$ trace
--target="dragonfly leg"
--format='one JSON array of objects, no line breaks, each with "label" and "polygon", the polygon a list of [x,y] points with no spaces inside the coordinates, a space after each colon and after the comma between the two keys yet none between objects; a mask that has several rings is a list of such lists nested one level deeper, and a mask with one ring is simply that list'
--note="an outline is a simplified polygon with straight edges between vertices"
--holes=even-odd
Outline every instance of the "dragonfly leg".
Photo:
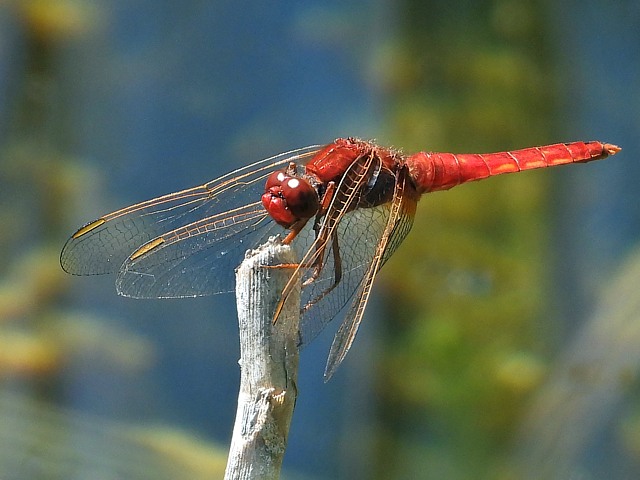
[{"label": "dragonfly leg", "polygon": [[[342,277],[342,267],[339,249],[338,239],[336,235],[332,235],[332,249],[334,264],[334,281],[330,286],[305,305],[303,306],[302,311],[306,311],[325,297],[338,285]],[[305,281],[305,285],[316,279],[319,275],[321,271],[320,267],[314,275]]]},{"label": "dragonfly leg", "polygon": [[327,211],[334,196],[336,191],[336,184],[333,180],[327,184],[327,186],[324,195],[323,195],[319,211],[321,215],[324,215]]},{"label": "dragonfly leg", "polygon": [[313,269],[313,274],[303,282],[303,286],[307,286],[317,279],[321,273],[323,268],[323,261],[325,257],[325,252],[328,241],[327,240],[327,229],[322,229],[320,220],[323,214],[319,213],[316,218],[314,229],[316,233],[316,239],[315,243],[316,249],[309,263],[308,267]]},{"label": "dragonfly leg", "polygon": [[[320,204],[320,207],[315,217],[313,229],[316,235],[315,246],[315,250],[310,258],[305,257],[308,261],[298,264],[275,265],[268,268],[298,268],[313,269],[312,274],[302,284],[303,287],[307,286],[315,281],[319,277],[322,272],[326,250],[328,243],[328,236],[331,236],[332,247],[334,259],[334,281],[331,286],[310,302],[303,309],[308,308],[312,305],[331,292],[339,282],[342,276],[341,264],[339,253],[338,240],[335,234],[331,233],[331,229],[325,228],[328,220],[326,217],[327,212],[336,192],[336,185],[333,181],[328,183]],[[307,223],[309,219],[301,219],[293,225],[290,232],[282,242],[286,244],[294,240],[297,235]],[[284,303],[289,294],[289,285],[287,285],[284,290],[276,311],[273,322],[275,324]]]},{"label": "dragonfly leg", "polygon": [[290,231],[283,240],[282,243],[286,245],[290,244],[305,226],[309,220],[309,218],[305,218],[299,220],[290,227]]},{"label": "dragonfly leg", "polygon": [[[291,268],[295,269],[302,268],[313,268],[313,274],[303,282],[303,287],[309,285],[318,278],[322,271],[327,241],[322,240],[317,243],[317,248],[310,263],[306,264],[282,264],[270,266],[265,266],[265,268]],[[307,303],[302,309],[303,312],[309,309],[332,291],[338,284],[342,277],[342,268],[339,251],[338,239],[336,235],[331,236],[333,259],[334,257],[334,280],[331,286]],[[283,305],[289,293],[287,284],[277,307],[273,321],[274,325],[276,323]],[[327,234],[321,233],[321,237]],[[313,229],[318,230],[317,226]]]}]

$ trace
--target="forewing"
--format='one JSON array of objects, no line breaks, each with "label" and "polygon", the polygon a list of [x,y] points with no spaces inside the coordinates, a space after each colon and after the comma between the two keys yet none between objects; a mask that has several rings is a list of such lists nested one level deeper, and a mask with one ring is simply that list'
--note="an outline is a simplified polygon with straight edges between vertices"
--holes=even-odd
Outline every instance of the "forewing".
[{"label": "forewing", "polygon": [[[85,275],[111,273],[119,271],[124,261],[140,246],[168,233],[199,222],[208,218],[216,218],[219,222],[228,215],[224,213],[244,208],[244,204],[258,202],[263,191],[265,178],[273,171],[291,162],[305,163],[317,150],[318,146],[310,146],[275,156],[244,167],[202,185],[133,205],[106,215],[82,227],[67,242],[62,250],[60,262],[64,270],[72,274]],[[254,214],[254,207],[246,207]],[[251,222],[244,222],[245,227],[249,226]],[[204,250],[195,248],[194,253]]]}]

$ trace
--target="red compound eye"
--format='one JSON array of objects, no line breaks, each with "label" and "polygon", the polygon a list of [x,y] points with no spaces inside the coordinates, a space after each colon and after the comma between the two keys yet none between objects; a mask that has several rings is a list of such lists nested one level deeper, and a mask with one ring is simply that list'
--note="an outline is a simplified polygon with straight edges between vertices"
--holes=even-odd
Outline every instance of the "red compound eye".
[{"label": "red compound eye", "polygon": [[267,179],[265,187],[265,191],[268,191],[271,187],[280,186],[284,180],[288,177],[285,171],[274,171]]},{"label": "red compound eye", "polygon": [[283,171],[276,171],[268,177],[265,187],[265,192],[262,197],[262,202],[265,208],[274,220],[279,224],[287,228],[291,227],[295,223],[299,220],[311,218],[317,211],[319,207],[319,202],[317,193],[313,187],[304,179],[290,176]]},{"label": "red compound eye", "polygon": [[310,218],[317,213],[319,206],[318,196],[316,191],[306,180],[297,178],[287,178],[282,185],[282,192],[287,202],[288,207],[297,218]]}]

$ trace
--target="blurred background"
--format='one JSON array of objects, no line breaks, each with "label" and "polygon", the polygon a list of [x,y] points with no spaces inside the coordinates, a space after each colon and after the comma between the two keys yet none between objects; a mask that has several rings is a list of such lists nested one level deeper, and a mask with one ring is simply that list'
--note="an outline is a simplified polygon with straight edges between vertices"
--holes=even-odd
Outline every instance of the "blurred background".
[{"label": "blurred background", "polygon": [[420,203],[413,231],[381,273],[356,343],[332,382],[323,384],[322,372],[337,320],[302,353],[297,404],[284,463],[284,478],[414,479],[635,478],[640,470],[640,202],[638,198],[640,117],[640,1],[546,1],[541,0],[397,1],[372,0],[275,2],[231,1],[4,0],[0,2],[0,307],[0,476],[4,479],[221,478],[234,419],[239,377],[235,300],[232,295],[180,300],[137,301],[116,296],[113,277],[71,277],[63,273],[57,260],[64,242],[79,226],[116,208],[207,181],[235,168],[293,148],[354,135],[411,151],[486,152],[573,140],[600,140],[623,146],[621,154],[601,162],[497,178],[426,196]]}]

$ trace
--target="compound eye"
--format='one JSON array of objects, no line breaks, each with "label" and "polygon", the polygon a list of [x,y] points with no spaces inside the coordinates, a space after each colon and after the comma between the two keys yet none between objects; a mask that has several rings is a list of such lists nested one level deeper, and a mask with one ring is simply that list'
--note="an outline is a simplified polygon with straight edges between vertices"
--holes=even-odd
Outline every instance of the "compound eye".
[{"label": "compound eye", "polygon": [[287,176],[285,171],[281,170],[279,171],[275,171],[269,175],[266,181],[265,190],[269,190],[270,188],[275,187],[282,185],[286,178],[291,178]]},{"label": "compound eye", "polygon": [[316,191],[305,179],[292,177],[286,177],[284,182],[280,185],[282,194],[286,200],[287,207],[297,219],[310,218],[316,214],[319,208],[319,199]]}]

